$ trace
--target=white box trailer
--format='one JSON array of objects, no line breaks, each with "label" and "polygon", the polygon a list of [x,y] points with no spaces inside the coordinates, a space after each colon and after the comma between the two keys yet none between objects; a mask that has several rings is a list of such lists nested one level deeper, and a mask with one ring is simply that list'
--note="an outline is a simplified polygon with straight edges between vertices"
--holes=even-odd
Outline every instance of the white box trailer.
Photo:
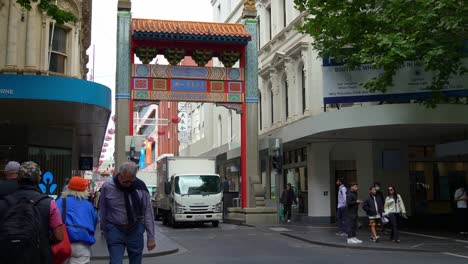
[{"label": "white box trailer", "polygon": [[220,220],[222,220],[222,203],[223,197],[221,180],[219,175],[215,173],[216,163],[215,158],[181,157],[164,157],[157,161],[158,181],[158,185],[156,199],[156,218],[162,218],[163,224],[176,227],[178,223],[185,222],[210,222],[214,227],[218,226]]}]

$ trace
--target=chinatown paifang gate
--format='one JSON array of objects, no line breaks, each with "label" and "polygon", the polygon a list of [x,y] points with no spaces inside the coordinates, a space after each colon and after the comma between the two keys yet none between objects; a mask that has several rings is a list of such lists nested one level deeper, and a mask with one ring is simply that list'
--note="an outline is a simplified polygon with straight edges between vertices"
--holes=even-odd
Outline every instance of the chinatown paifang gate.
[{"label": "chinatown paifang gate", "polygon": [[[258,146],[258,93],[257,28],[255,1],[244,0],[243,20],[241,24],[135,19],[131,19],[131,2],[121,0],[118,7],[117,51],[116,110],[117,119],[116,126],[116,146],[115,157],[117,165],[127,160],[125,149],[125,136],[133,134],[133,114],[132,109],[136,106],[163,101],[208,102],[234,109],[241,113],[241,208],[229,208],[229,219],[246,223],[273,223],[277,221],[276,208],[266,208],[259,173]],[[191,56],[198,66],[177,66],[185,56]],[[171,65],[148,64],[158,55],[163,55]],[[225,67],[204,67],[213,57],[217,57]],[[134,64],[135,55],[144,64]],[[239,68],[231,67],[239,61]]]}]

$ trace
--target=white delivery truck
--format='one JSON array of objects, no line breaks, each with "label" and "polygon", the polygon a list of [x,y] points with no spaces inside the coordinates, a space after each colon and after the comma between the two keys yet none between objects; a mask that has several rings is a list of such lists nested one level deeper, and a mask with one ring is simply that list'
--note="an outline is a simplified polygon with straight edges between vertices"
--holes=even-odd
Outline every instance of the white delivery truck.
[{"label": "white delivery truck", "polygon": [[213,227],[217,227],[222,217],[222,203],[223,197],[221,180],[219,175],[215,173],[215,159],[209,158],[187,157],[170,157],[163,157],[157,161],[158,183],[156,198],[156,218],[162,218],[163,224],[175,227],[180,223],[185,222],[208,222],[212,223]]}]

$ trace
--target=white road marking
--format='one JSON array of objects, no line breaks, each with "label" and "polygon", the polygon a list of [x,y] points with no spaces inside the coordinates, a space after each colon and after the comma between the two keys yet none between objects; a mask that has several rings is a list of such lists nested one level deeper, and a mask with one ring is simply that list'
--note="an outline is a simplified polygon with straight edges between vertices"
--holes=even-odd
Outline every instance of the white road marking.
[{"label": "white road marking", "polygon": [[411,247],[412,248],[414,248],[424,245],[424,243],[420,243],[422,244],[418,244]]},{"label": "white road marking", "polygon": [[448,255],[456,257],[468,259],[468,256],[461,255],[445,252],[441,253],[447,255]]},{"label": "white road marking", "polygon": [[454,240],[457,242],[468,243],[468,241],[466,240]]},{"label": "white road marking", "polygon": [[451,240],[451,238],[442,237],[438,236],[434,236],[421,234],[410,232],[408,232],[400,231],[400,233],[408,234],[418,236],[431,238],[445,240]]},{"label": "white road marking", "polygon": [[278,227],[274,228],[268,228],[273,231],[282,232],[290,231],[292,230],[285,228],[281,227]]}]

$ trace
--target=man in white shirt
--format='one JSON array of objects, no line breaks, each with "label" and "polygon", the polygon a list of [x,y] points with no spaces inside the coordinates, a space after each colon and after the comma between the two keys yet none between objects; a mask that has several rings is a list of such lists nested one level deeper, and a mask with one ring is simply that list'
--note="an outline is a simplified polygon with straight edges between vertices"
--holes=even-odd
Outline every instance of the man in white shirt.
[{"label": "man in white shirt", "polygon": [[455,191],[454,198],[457,204],[457,217],[459,225],[459,231],[461,235],[468,235],[467,229],[468,223],[468,197],[467,190],[466,188],[462,186]]}]

